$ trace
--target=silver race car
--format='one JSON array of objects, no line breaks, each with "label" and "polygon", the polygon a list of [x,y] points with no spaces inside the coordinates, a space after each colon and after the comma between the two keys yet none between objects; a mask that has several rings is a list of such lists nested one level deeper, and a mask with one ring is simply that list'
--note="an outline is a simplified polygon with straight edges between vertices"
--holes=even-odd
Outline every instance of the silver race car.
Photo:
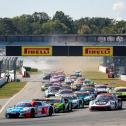
[{"label": "silver race car", "polygon": [[121,99],[117,98],[114,94],[109,93],[105,93],[103,94],[99,94],[96,98],[95,100],[91,101],[90,100],[89,106],[89,110],[117,110],[122,109],[122,103]]}]

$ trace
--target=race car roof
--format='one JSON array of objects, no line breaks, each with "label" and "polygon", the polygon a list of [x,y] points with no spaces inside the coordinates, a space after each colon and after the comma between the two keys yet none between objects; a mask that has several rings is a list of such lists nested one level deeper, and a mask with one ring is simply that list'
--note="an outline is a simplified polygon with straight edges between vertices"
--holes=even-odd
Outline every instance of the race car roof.
[{"label": "race car roof", "polygon": [[102,96],[112,96],[114,94],[110,93],[103,93],[98,95]]}]

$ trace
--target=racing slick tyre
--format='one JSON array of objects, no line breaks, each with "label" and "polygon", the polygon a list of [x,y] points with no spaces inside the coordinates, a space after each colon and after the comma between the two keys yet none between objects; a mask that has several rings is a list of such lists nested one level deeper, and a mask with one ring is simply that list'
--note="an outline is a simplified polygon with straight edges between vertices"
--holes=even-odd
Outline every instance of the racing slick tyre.
[{"label": "racing slick tyre", "polygon": [[79,102],[78,109],[85,107],[84,106],[82,102]]},{"label": "racing slick tyre", "polygon": [[34,118],[35,116],[35,110],[33,109],[31,109],[31,118]]},{"label": "racing slick tyre", "polygon": [[119,103],[118,110],[120,110],[122,109],[122,101],[119,101],[118,105]]},{"label": "racing slick tyre", "polygon": [[10,117],[8,113],[6,113],[5,116],[6,119],[9,119]]},{"label": "racing slick tyre", "polygon": [[53,112],[53,108],[51,106],[49,109],[49,116],[52,116]]},{"label": "racing slick tyre", "polygon": [[72,104],[69,104],[68,108],[68,112],[69,110],[71,113],[72,109]]},{"label": "racing slick tyre", "polygon": [[62,109],[63,113],[65,112],[65,107],[64,105]]},{"label": "racing slick tyre", "polygon": [[89,111],[92,112],[94,110],[91,108],[89,108]]}]

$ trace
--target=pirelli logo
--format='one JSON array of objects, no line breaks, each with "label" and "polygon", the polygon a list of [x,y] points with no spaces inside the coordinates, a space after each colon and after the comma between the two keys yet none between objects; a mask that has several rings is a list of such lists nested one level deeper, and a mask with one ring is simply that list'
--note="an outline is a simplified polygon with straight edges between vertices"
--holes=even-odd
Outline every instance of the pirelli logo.
[{"label": "pirelli logo", "polygon": [[22,47],[22,56],[52,56],[52,47],[47,47],[39,46],[33,47],[35,46],[25,46],[27,47]]},{"label": "pirelli logo", "polygon": [[113,47],[98,47],[100,46],[96,47],[92,47],[88,46],[90,47],[83,47],[83,56],[113,56]]}]

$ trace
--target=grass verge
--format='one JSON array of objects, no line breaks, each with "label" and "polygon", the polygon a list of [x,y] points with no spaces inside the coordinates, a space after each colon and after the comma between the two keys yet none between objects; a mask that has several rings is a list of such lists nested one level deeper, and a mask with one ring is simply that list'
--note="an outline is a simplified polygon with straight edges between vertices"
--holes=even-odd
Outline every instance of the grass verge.
[{"label": "grass verge", "polygon": [[121,86],[122,86],[126,87],[126,82],[121,80],[118,78],[108,78],[107,74],[101,72],[95,71],[88,71],[84,72],[85,79],[86,78],[93,80],[95,83],[102,84],[107,84],[114,87]]},{"label": "grass verge", "polygon": [[4,85],[4,86],[0,88],[0,98],[10,98],[11,97],[22,89],[26,84],[26,82],[11,82]]}]

